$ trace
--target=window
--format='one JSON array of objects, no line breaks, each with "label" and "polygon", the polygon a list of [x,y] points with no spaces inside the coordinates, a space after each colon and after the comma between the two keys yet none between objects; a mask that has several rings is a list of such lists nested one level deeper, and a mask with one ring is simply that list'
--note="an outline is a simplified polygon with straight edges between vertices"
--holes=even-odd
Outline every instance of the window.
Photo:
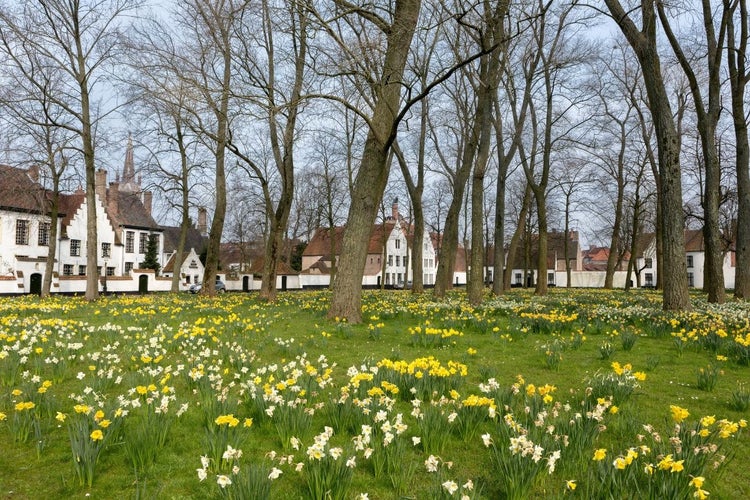
[{"label": "window", "polygon": [[645,276],[645,286],[648,287],[652,287],[654,286],[653,281],[653,274],[651,273],[646,273]]},{"label": "window", "polygon": [[687,267],[689,268],[693,268],[694,266],[693,256],[692,255],[688,255],[687,258]]},{"label": "window", "polygon": [[158,252],[159,242],[159,234],[150,234],[149,237],[152,242],[153,240]]},{"label": "window", "polygon": [[134,265],[134,263],[132,262],[126,262],[125,265],[125,272],[126,274],[130,274],[132,272]]},{"label": "window", "polygon": [[145,233],[140,233],[139,242],[139,253],[144,254],[146,253],[147,243],[149,234]]},{"label": "window", "polygon": [[64,264],[63,267],[63,275],[65,276],[69,276],[73,275],[73,265],[71,264]]},{"label": "window", "polygon": [[555,273],[553,272],[549,272],[548,275],[548,285],[551,285],[555,283]]},{"label": "window", "polygon": [[107,258],[111,257],[111,243],[107,242],[102,242],[101,245],[102,256],[103,258]]},{"label": "window", "polygon": [[78,268],[79,272],[77,273],[81,276],[87,275],[86,274],[86,265],[79,265]]},{"label": "window", "polygon": [[652,268],[653,263],[652,258],[646,258],[645,261],[645,268],[650,269]]},{"label": "window", "polygon": [[51,224],[48,222],[39,222],[38,239],[38,246],[48,246],[49,244],[50,232]]},{"label": "window", "polygon": [[390,273],[386,273],[385,276],[385,284],[388,285],[390,284]]},{"label": "window", "polygon": [[[81,248],[81,241],[76,239],[71,239],[70,242],[70,256],[80,256]],[[85,272],[81,274],[85,274]]]},{"label": "window", "polygon": [[401,240],[400,239],[396,239],[398,240],[395,240],[395,247],[396,249],[400,249]]},{"label": "window", "polygon": [[27,220],[20,219],[16,221],[16,245],[28,245],[29,231],[29,221]]},{"label": "window", "polygon": [[688,281],[688,285],[689,287],[693,287],[695,286],[694,281],[694,274],[691,272],[690,271],[687,275]]},{"label": "window", "polygon": [[106,276],[114,276],[115,272],[115,267],[106,267]]},{"label": "window", "polygon": [[523,284],[522,283],[522,273],[515,273],[514,278],[515,276],[515,283],[519,285]]},{"label": "window", "polygon": [[132,231],[127,231],[126,234],[126,240],[125,249],[126,253],[133,253],[134,251],[134,247],[135,233]]},{"label": "window", "polygon": [[396,256],[396,267],[399,267],[400,265],[400,256]]},{"label": "window", "polygon": [[388,257],[388,266],[392,266],[393,264],[393,257],[394,256],[390,255]]}]

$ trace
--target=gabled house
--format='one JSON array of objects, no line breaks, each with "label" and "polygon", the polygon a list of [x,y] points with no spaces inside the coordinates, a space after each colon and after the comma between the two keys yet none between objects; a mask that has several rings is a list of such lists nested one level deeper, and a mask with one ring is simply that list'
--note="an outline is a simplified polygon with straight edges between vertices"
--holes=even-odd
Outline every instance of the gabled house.
[{"label": "gabled house", "polygon": [[[97,273],[103,286],[107,284],[107,277],[122,278],[136,271],[145,258],[149,240],[155,240],[157,245],[156,257],[162,267],[165,262],[163,255],[163,230],[154,220],[151,213],[152,193],[141,190],[140,181],[135,175],[132,140],[128,140],[122,178],[107,184],[107,172],[100,168],[96,173],[95,193],[97,220],[97,270],[87,269],[87,203],[84,191],[80,188],[71,194],[60,193],[58,207],[59,219],[57,251],[51,291],[82,292],[85,288],[85,276],[91,272]],[[41,185],[37,167],[26,170],[0,165],[0,275],[3,281],[17,280],[17,293],[41,291],[41,280],[49,247],[51,193]],[[118,291],[127,291],[129,278],[113,288]],[[0,292],[9,293],[7,284],[0,286]]]},{"label": "gabled house", "polygon": [[[408,227],[400,216],[398,210],[398,199],[393,203],[391,216],[381,223],[373,226],[370,236],[365,261],[362,285],[370,287],[404,287],[411,278],[411,267],[409,263],[409,240],[407,236]],[[345,227],[318,228],[302,254],[302,263],[301,280],[303,286],[313,287],[328,286],[332,268],[338,261],[345,231]],[[425,231],[425,242],[431,241]],[[429,273],[434,274],[430,266]],[[432,260],[435,265],[434,252]]]},{"label": "gabled house", "polygon": [[201,215],[205,219],[205,209],[199,209],[198,226],[188,228],[183,254],[183,262],[179,269],[175,270],[175,262],[181,227],[162,226],[164,238],[162,259],[165,263],[161,273],[166,277],[172,277],[176,271],[180,274],[180,282],[186,286],[197,283],[202,283],[205,268],[199,257],[205,251],[207,244],[207,238],[200,228]]}]

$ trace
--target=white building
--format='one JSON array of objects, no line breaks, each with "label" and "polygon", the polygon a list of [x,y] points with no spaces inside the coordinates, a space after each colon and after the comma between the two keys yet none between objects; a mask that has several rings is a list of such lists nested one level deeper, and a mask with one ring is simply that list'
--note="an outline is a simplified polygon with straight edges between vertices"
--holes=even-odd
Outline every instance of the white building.
[{"label": "white building", "polygon": [[[148,290],[169,290],[168,281],[151,270],[139,270],[145,259],[150,240],[156,242],[156,259],[163,269],[174,250],[166,255],[164,251],[164,229],[157,224],[151,214],[152,193],[141,190],[140,181],[135,175],[132,140],[128,141],[122,180],[118,174],[115,181],[107,184],[107,172],[101,169],[96,172],[97,256],[97,270],[87,268],[87,204],[85,193],[80,189],[71,194],[60,194],[58,206],[59,217],[57,249],[54,262],[52,292],[84,293],[86,286],[86,275],[94,271],[100,276],[101,290],[109,284],[109,291],[138,291],[147,280]],[[0,293],[40,293],[49,250],[51,195],[39,182],[38,168],[22,169],[0,165]],[[191,258],[183,262],[184,285],[188,286],[187,278],[202,280],[203,271],[195,251],[190,255],[190,248],[185,248]]]}]

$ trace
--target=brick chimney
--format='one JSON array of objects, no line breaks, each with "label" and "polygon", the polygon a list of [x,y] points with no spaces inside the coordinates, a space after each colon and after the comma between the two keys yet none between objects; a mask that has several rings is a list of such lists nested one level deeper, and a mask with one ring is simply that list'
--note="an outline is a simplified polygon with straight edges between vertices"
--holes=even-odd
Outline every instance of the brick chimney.
[{"label": "brick chimney", "polygon": [[394,200],[392,206],[392,218],[395,222],[399,220],[399,211],[398,198],[394,198]]},{"label": "brick chimney", "polygon": [[106,170],[102,169],[97,169],[95,176],[95,192],[98,196],[101,203],[106,204],[106,184],[107,174]]},{"label": "brick chimney", "polygon": [[112,218],[117,218],[119,214],[119,182],[111,182],[109,185],[109,191],[107,194],[107,209],[109,213]]},{"label": "brick chimney", "polygon": [[150,191],[144,191],[143,196],[143,204],[145,209],[149,216],[150,214],[151,216],[152,206],[152,192]]},{"label": "brick chimney", "polygon": [[196,225],[196,229],[200,232],[201,235],[207,235],[207,211],[205,207],[198,207],[198,220]]}]

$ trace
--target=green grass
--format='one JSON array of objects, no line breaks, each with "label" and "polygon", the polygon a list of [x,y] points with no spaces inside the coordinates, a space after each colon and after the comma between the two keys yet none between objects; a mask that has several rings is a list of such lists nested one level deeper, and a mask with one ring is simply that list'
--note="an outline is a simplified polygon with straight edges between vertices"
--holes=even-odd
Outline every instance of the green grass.
[{"label": "green grass", "polygon": [[[746,348],[735,339],[750,335],[747,304],[731,303],[717,309],[695,297],[696,313],[661,313],[659,296],[655,293],[554,290],[546,299],[518,290],[474,310],[459,292],[440,303],[405,292],[365,293],[362,326],[325,320],[329,296],[326,292],[281,294],[276,304],[264,304],[253,295],[225,294],[213,300],[190,294],[108,297],[90,305],[77,298],[58,297],[43,301],[29,297],[0,299],[0,348],[7,354],[0,358],[0,411],[7,416],[0,426],[0,495],[10,498],[71,498],[124,496],[138,498],[221,498],[214,473],[201,483],[195,470],[201,467],[200,457],[207,454],[206,430],[221,413],[255,420],[251,428],[236,427],[243,453],[240,463],[279,467],[283,474],[271,484],[271,498],[308,498],[305,476],[293,467],[305,459],[305,450],[325,426],[333,426],[331,411],[342,387],[348,384],[347,368],[369,369],[383,359],[410,361],[432,355],[444,365],[451,361],[467,365],[466,375],[449,378],[460,397],[454,398],[447,389],[422,400],[424,405],[443,396],[453,412],[469,394],[481,395],[478,386],[493,377],[505,391],[522,375],[524,382],[509,408],[498,407],[496,421],[485,417],[467,441],[451,426],[439,459],[453,464],[451,469],[428,475],[424,463],[430,454],[410,440],[420,436],[406,385],[401,388],[387,414],[391,423],[398,413],[409,428],[398,438],[409,442],[398,456],[401,477],[377,476],[372,460],[357,455],[347,499],[367,491],[369,498],[436,498],[442,481],[450,479],[461,485],[470,478],[482,490],[475,498],[502,498],[504,494],[489,449],[482,445],[481,434],[491,432],[498,448],[508,446],[501,439],[504,415],[511,411],[520,422],[524,406],[539,398],[522,398],[527,384],[556,386],[548,411],[556,402],[577,405],[586,398],[587,382],[597,374],[612,373],[612,363],[631,364],[633,372],[645,372],[647,379],[602,422],[607,427],[574,458],[566,450],[554,474],[539,473],[524,497],[604,496],[590,474],[594,448],[608,449],[607,464],[630,447],[639,446],[644,424],[652,424],[666,437],[672,428],[670,404],[688,409],[691,423],[708,414],[736,422],[748,418],[748,411],[735,411],[730,404],[739,382],[750,379]],[[105,397],[98,405],[109,412],[122,405],[118,397],[146,402],[134,389],[151,384],[173,396],[168,415],[187,402],[187,411],[172,422],[165,445],[158,447],[154,464],[137,474],[130,467],[125,445],[146,408],[129,408],[121,430],[104,448],[96,465],[92,487],[80,486],[75,474],[67,427],[76,417],[72,395],[91,401],[86,386]],[[279,383],[283,366],[297,359],[310,364],[318,373],[310,380],[302,373],[295,381],[305,389],[303,406],[314,409],[309,430],[300,435],[304,447],[295,452],[262,408],[252,405],[251,391]],[[746,467],[750,444],[746,428],[721,444],[732,459],[717,471],[705,469],[705,488],[713,498],[750,498]],[[16,403],[33,397],[39,404],[31,411],[38,416],[42,445],[32,433],[27,442],[17,442],[12,432]],[[711,391],[699,389],[697,371],[711,362],[722,369]],[[455,330],[440,342],[413,339],[409,328]],[[350,447],[359,427],[335,428],[330,446]],[[631,349],[625,350],[621,341],[625,331],[637,337]],[[609,341],[615,349],[608,359],[602,359],[600,345]],[[330,368],[330,378],[321,389],[313,380]],[[219,379],[227,397],[221,405],[215,403]],[[579,483],[575,492],[565,491],[565,482],[573,478]],[[53,381],[44,395],[35,393],[43,380]],[[533,417],[525,421],[531,437],[544,438],[533,429]],[[678,351],[673,332],[685,338],[683,351]],[[639,497],[639,493],[622,488],[622,497]],[[396,382],[382,367],[377,377]],[[290,464],[278,464],[280,456],[293,456]],[[279,393],[293,400],[291,388],[283,388]],[[64,423],[54,419],[58,411],[68,415]],[[372,424],[373,413],[356,421]],[[274,463],[266,455],[273,450],[278,456]],[[413,476],[405,473],[411,463],[415,469]],[[27,347],[24,360],[17,352]]]}]

